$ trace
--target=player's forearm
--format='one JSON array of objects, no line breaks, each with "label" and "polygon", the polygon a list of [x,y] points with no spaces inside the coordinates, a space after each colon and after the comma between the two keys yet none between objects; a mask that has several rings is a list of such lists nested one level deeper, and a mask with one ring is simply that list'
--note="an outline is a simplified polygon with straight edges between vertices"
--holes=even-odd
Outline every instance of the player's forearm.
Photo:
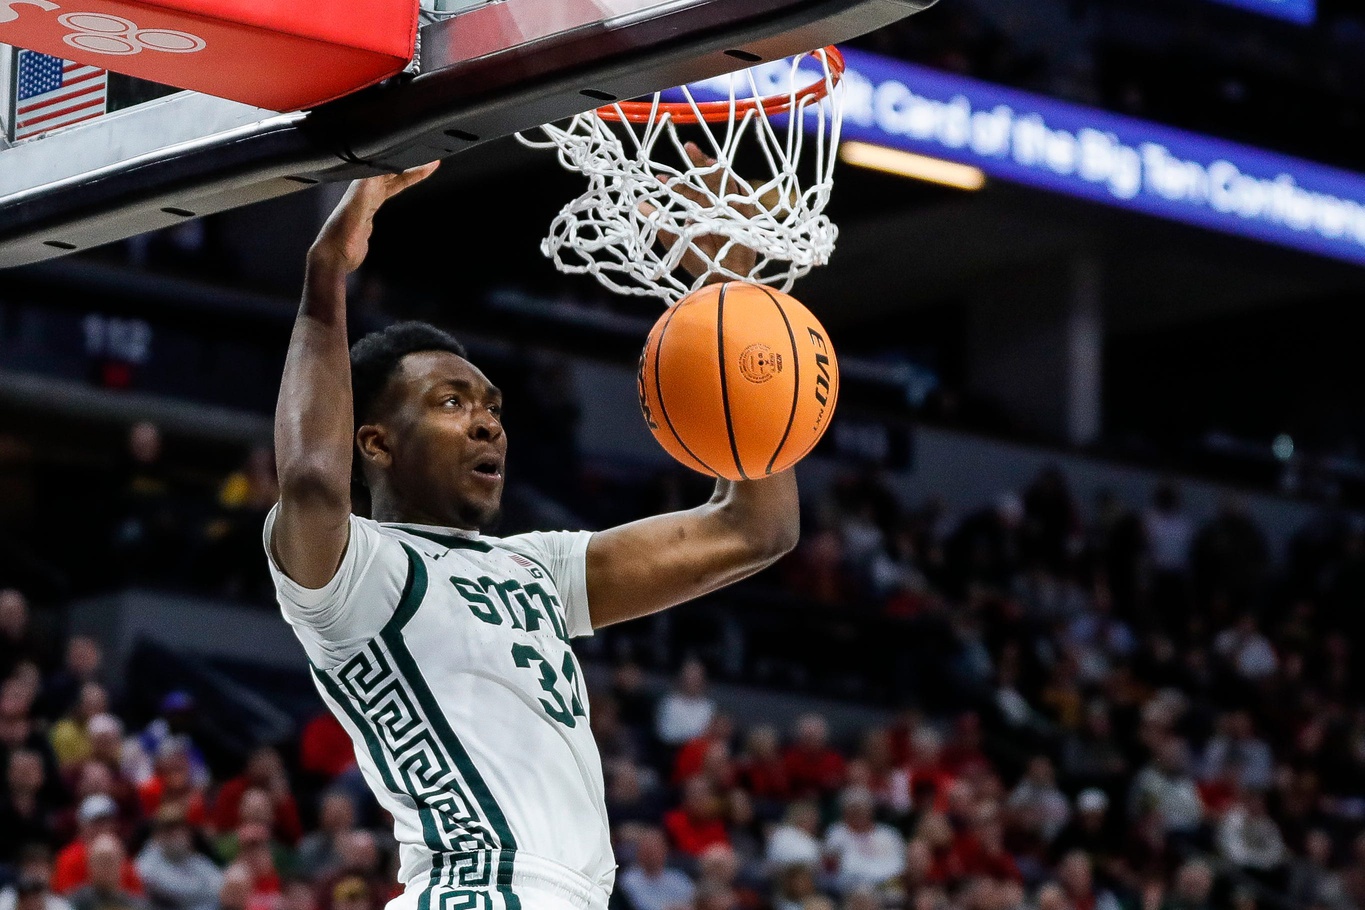
[{"label": "player's forearm", "polygon": [[353,424],[348,340],[346,329],[346,268],[325,248],[316,246],[309,256],[304,294],[287,355],[275,420],[277,460],[282,493],[334,499],[349,506]]},{"label": "player's forearm", "polygon": [[719,480],[709,506],[714,515],[746,550],[752,551],[755,559],[765,565],[774,561],[792,550],[799,540],[800,524],[798,489],[795,472],[791,470],[765,478],[738,482]]}]

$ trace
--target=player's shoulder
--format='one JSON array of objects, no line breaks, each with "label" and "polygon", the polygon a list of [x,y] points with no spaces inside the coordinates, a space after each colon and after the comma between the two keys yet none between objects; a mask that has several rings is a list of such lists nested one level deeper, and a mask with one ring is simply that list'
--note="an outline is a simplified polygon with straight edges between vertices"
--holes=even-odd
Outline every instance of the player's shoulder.
[{"label": "player's shoulder", "polygon": [[480,540],[484,541],[490,547],[524,555],[540,554],[549,557],[558,556],[584,544],[591,535],[588,531],[558,530],[554,531],[532,531],[505,537],[480,536]]}]

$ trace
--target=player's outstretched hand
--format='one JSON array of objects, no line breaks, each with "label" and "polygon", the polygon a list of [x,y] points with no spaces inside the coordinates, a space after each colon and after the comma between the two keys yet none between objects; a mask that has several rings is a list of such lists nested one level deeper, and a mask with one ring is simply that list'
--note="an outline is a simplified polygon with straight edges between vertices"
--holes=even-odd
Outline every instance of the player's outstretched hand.
[{"label": "player's outstretched hand", "polygon": [[[706,234],[696,238],[682,257],[681,265],[693,277],[699,277],[707,271],[709,262],[715,262],[734,274],[748,276],[757,263],[757,254],[749,248],[734,243],[726,250],[727,238],[717,234]],[[695,142],[686,142],[685,149],[694,167],[701,168],[713,167],[716,161],[705,153]],[[707,203],[705,195],[675,179],[670,184],[670,189],[682,196],[703,205]],[[720,195],[725,174],[721,169],[716,169],[702,178],[713,195]],[[678,236],[661,230],[658,237],[666,249],[671,249],[679,240]],[[757,207],[752,205],[736,205],[741,214],[749,218],[758,213]],[[725,275],[714,275],[712,281],[729,280]],[[652,208],[647,202],[642,209],[647,216]]]},{"label": "player's outstretched hand", "polygon": [[388,174],[357,180],[352,183],[322,228],[310,252],[310,260],[322,258],[348,274],[358,269],[366,257],[374,216],[387,200],[427,178],[437,169],[439,162],[432,163],[394,174]]}]

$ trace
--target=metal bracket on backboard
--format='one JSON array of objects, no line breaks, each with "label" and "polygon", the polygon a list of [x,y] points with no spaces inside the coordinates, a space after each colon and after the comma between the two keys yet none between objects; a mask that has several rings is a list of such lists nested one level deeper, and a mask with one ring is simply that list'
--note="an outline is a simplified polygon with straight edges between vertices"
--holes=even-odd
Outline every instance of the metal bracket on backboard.
[{"label": "metal bracket on backboard", "polygon": [[[614,99],[632,97],[847,40],[929,8],[936,0],[555,0],[501,0],[422,27],[420,71],[302,114],[276,115],[187,93],[34,142],[0,152],[0,268],[25,264],[104,244],[196,217],[283,195],[312,185],[414,166],[463,151],[483,142],[574,115]],[[158,147],[147,146],[147,136],[164,133],[185,105],[197,105],[197,117],[215,117],[229,128]],[[62,147],[71,148],[76,167],[61,173]],[[23,174],[40,175],[25,185]]]}]

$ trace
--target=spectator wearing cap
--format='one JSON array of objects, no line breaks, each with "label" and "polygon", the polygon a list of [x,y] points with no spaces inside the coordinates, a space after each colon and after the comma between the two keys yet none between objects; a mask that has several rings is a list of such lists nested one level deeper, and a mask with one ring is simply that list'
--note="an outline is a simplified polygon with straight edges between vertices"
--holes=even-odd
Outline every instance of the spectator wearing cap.
[{"label": "spectator wearing cap", "polygon": [[194,832],[183,807],[177,804],[167,804],[160,807],[154,819],[152,836],[136,860],[136,867],[145,889],[148,900],[154,910],[214,910],[222,883],[222,872],[212,861],[194,850]]},{"label": "spectator wearing cap", "polygon": [[158,715],[137,736],[130,738],[126,771],[130,780],[139,787],[154,776],[157,770],[156,761],[165,742],[173,738],[182,743],[187,753],[191,778],[196,788],[201,791],[207,787],[210,777],[205,758],[192,737],[197,721],[195,700],[188,692],[178,690],[167,694],[160,703]]},{"label": "spectator wearing cap", "polygon": [[318,816],[318,828],[304,837],[299,844],[294,869],[295,873],[305,878],[314,879],[333,871],[341,862],[340,842],[356,827],[355,806],[349,794],[339,790],[329,790],[322,795]]},{"label": "spectator wearing cap", "polygon": [[824,841],[824,853],[832,864],[836,886],[840,892],[847,893],[861,887],[879,888],[903,873],[905,858],[905,841],[892,826],[876,822],[874,815],[875,800],[871,792],[861,787],[850,787],[840,796],[841,819],[830,827]]},{"label": "spectator wearing cap", "polygon": [[845,782],[846,764],[844,758],[829,745],[828,724],[823,716],[816,714],[807,714],[797,720],[793,744],[784,753],[784,763],[792,794],[805,798],[830,795],[838,791]]},{"label": "spectator wearing cap", "polygon": [[707,681],[705,668],[699,660],[691,659],[684,663],[674,687],[659,702],[656,718],[656,735],[666,746],[677,747],[702,735],[706,730],[716,712],[715,702],[707,693]]},{"label": "spectator wearing cap", "polygon": [[257,789],[267,794],[273,806],[273,833],[278,841],[289,846],[295,846],[303,835],[299,814],[279,752],[273,746],[260,746],[251,753],[242,774],[223,783],[214,804],[213,827],[220,831],[234,830],[240,822],[240,804],[245,793],[251,789]]},{"label": "spectator wearing cap", "polygon": [[729,843],[728,834],[725,827],[723,802],[717,794],[712,783],[706,777],[694,777],[684,785],[682,805],[665,814],[664,825],[675,850],[690,857],[697,857],[709,846],[716,843]]},{"label": "spectator wearing cap", "polygon": [[186,736],[172,736],[161,740],[158,747],[154,774],[137,787],[143,814],[152,818],[162,804],[177,803],[184,806],[191,825],[200,826],[207,824],[208,816],[204,794],[204,785],[197,783],[194,770],[193,746]]},{"label": "spectator wearing cap", "polygon": [[667,865],[668,845],[663,833],[658,828],[646,828],[639,833],[635,849],[635,859],[622,873],[618,881],[619,888],[633,910],[683,910],[690,907],[696,888],[689,877],[677,869]]},{"label": "spectator wearing cap", "polygon": [[118,811],[117,832],[125,837],[133,833],[143,817],[137,793],[102,763],[90,761],[82,765],[69,780],[69,791],[74,797],[67,807],[57,814],[58,834],[62,842],[70,840],[79,830],[78,814],[80,805],[91,795],[103,795],[113,799]]},{"label": "spectator wearing cap", "polygon": [[[89,882],[91,874],[89,850],[96,840],[106,836],[113,837],[117,843],[118,808],[112,798],[102,792],[85,797],[77,811],[78,837],[57,854],[51,888],[58,894],[67,895]],[[124,855],[120,844],[118,853],[121,857],[119,884],[122,891],[132,894],[141,894],[142,887],[134,865]]]},{"label": "spectator wearing cap", "polygon": [[90,681],[81,686],[77,700],[70,710],[52,726],[49,736],[53,751],[61,770],[66,771],[85,762],[92,755],[92,746],[88,726],[89,721],[94,717],[105,714],[108,709],[108,696],[104,687],[98,682]]},{"label": "spectator wearing cap", "polygon": [[73,910],[146,910],[147,906],[140,896],[124,886],[122,871],[129,864],[122,842],[113,833],[102,833],[90,840],[88,848],[88,881],[69,896]]},{"label": "spectator wearing cap", "polygon": [[91,751],[89,759],[67,780],[78,790],[82,780],[92,773],[96,766],[108,773],[98,776],[107,777],[109,784],[106,791],[113,797],[126,817],[140,818],[141,806],[138,791],[124,772],[124,727],[122,721],[114,715],[106,713],[91,717],[86,727],[90,739]]},{"label": "spectator wearing cap", "polygon": [[51,868],[51,855],[47,848],[35,843],[23,849],[16,868],[13,884],[0,889],[0,910],[71,910],[69,902],[52,893],[50,888]]},{"label": "spectator wearing cap", "polygon": [[32,750],[16,749],[10,753],[5,773],[5,790],[0,793],[0,867],[18,860],[23,845],[31,843],[53,844],[56,834],[53,816],[54,808],[48,801],[44,792],[45,773],[41,756]]}]

